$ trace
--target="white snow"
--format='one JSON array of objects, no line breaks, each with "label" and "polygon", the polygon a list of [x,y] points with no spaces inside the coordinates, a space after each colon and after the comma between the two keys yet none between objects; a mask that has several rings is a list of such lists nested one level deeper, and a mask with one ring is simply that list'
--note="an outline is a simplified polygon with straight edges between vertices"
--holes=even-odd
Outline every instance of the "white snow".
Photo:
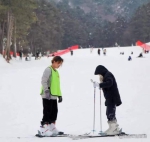
[{"label": "white snow", "polygon": [[[142,50],[140,47],[118,47],[107,49],[107,56],[97,55],[97,49],[94,49],[92,53],[90,53],[90,49],[85,49],[75,50],[73,56],[70,56],[70,53],[62,56],[64,58],[64,62],[62,66],[59,70],[61,78],[61,85],[63,96],[63,102],[59,106],[59,110],[57,124],[57,128],[60,130],[70,134],[82,134],[86,132],[90,132],[93,128],[93,99],[94,93],[93,86],[89,79],[99,81],[99,77],[94,75],[94,72],[97,65],[103,65],[114,74],[116,78],[121,97],[123,104],[119,107],[117,107],[117,113],[116,113],[119,125],[121,126],[126,133],[135,134],[147,134],[148,138],[143,139],[133,138],[120,139],[118,138],[96,138],[91,141],[97,142],[101,141],[106,142],[114,141],[112,142],[141,142],[150,141],[150,98],[150,58],[150,54],[144,54],[145,58],[136,58]],[[40,60],[24,61],[26,60],[21,61],[18,59],[13,59],[10,64],[6,63],[0,55],[0,142],[15,142],[19,141],[24,142],[68,142],[73,141],[69,138],[45,138],[41,139],[34,137],[34,136],[39,128],[42,117],[42,100],[39,94],[40,90],[42,74],[45,68],[51,64],[51,58],[47,58],[45,57]],[[96,93],[96,132],[99,132],[100,128],[99,121],[99,100],[100,92],[97,88]],[[102,95],[102,117],[103,131],[108,128],[106,119],[103,92]],[[129,62],[127,59],[132,50],[135,53],[131,56],[133,60]],[[86,139],[78,141],[90,142],[91,139]],[[120,55],[120,52],[124,52],[126,55]]]}]

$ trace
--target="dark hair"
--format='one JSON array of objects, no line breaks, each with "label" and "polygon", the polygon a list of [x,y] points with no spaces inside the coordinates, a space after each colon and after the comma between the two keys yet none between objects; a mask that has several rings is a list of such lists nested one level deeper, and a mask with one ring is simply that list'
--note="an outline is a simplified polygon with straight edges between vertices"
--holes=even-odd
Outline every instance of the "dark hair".
[{"label": "dark hair", "polygon": [[51,62],[54,63],[54,62],[58,62],[59,63],[65,61],[59,56],[55,56],[52,60]]}]

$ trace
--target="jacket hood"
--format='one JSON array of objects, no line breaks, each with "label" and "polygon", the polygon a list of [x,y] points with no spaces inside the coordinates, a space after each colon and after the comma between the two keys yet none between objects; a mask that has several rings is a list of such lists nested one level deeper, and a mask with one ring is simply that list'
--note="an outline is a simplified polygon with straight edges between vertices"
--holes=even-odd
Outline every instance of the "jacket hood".
[{"label": "jacket hood", "polygon": [[104,66],[100,65],[96,67],[95,71],[95,75],[102,75],[104,78],[105,75],[108,71]]}]

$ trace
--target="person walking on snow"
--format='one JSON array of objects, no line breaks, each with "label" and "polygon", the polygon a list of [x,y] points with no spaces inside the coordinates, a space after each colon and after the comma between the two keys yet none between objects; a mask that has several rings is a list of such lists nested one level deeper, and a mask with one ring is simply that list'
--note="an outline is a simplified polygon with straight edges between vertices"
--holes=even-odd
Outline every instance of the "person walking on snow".
[{"label": "person walking on snow", "polygon": [[98,49],[98,55],[100,55],[100,49]]},{"label": "person walking on snow", "polygon": [[41,83],[42,85],[41,89],[41,93],[40,93],[42,98],[43,104],[43,118],[42,118],[40,130],[39,130],[42,136],[50,136],[57,135],[60,133],[55,126],[55,124],[57,117],[58,110],[57,97],[58,99],[58,103],[60,103],[62,102],[62,98],[60,84],[60,78],[59,74],[57,70],[62,64],[63,63],[63,59],[59,56],[55,56],[52,60],[52,65],[46,68],[43,74]]},{"label": "person walking on snow", "polygon": [[100,89],[102,88],[104,94],[106,110],[106,114],[108,121],[109,128],[104,132],[107,135],[113,135],[120,134],[122,130],[120,129],[118,123],[117,125],[116,112],[116,107],[121,105],[122,103],[118,89],[117,85],[116,80],[113,74],[107,70],[104,66],[100,65],[98,66],[97,66],[95,71],[95,75],[99,75],[100,77],[100,84],[97,82],[95,82],[93,83],[94,87],[99,87]]},{"label": "person walking on snow", "polygon": [[19,55],[21,61],[22,59],[22,50],[19,50]]},{"label": "person walking on snow", "polygon": [[71,54],[72,57],[73,55],[73,50],[70,50]]},{"label": "person walking on snow", "polygon": [[106,55],[106,49],[103,49],[103,54]]}]

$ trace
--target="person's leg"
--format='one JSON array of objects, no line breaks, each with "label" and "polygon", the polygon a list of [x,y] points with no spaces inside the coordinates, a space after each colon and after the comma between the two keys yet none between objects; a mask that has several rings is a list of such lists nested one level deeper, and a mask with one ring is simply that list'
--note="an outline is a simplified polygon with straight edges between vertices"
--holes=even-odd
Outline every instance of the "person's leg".
[{"label": "person's leg", "polygon": [[115,135],[121,133],[121,129],[117,126],[120,126],[117,124],[116,113],[116,106],[114,105],[108,105],[106,110],[107,120],[108,118],[108,122],[109,128],[104,132],[108,135]]},{"label": "person's leg", "polygon": [[57,135],[59,132],[55,126],[55,125],[57,118],[58,111],[57,100],[51,100],[52,108],[51,106],[52,109],[49,119],[51,125],[50,126],[50,130],[54,133],[52,134]]},{"label": "person's leg", "polygon": [[40,130],[39,131],[42,136],[52,136],[53,135],[53,131],[52,133],[49,128],[50,128],[49,119],[50,108],[49,110],[50,106],[50,103],[51,105],[50,100],[45,99],[41,100],[43,101],[43,117],[41,123],[42,126],[40,126]]},{"label": "person's leg", "polygon": [[116,106],[114,105],[108,105],[106,111],[106,113],[108,121],[116,120]]},{"label": "person's leg", "polygon": [[51,105],[52,103],[51,108],[51,113],[49,118],[50,122],[51,123],[55,123],[55,122],[57,119],[58,109],[57,100],[51,100]]},{"label": "person's leg", "polygon": [[41,124],[42,125],[46,124],[44,123],[49,123],[49,122],[50,108],[51,104],[50,100],[46,99],[41,100],[43,101],[43,116]]}]

